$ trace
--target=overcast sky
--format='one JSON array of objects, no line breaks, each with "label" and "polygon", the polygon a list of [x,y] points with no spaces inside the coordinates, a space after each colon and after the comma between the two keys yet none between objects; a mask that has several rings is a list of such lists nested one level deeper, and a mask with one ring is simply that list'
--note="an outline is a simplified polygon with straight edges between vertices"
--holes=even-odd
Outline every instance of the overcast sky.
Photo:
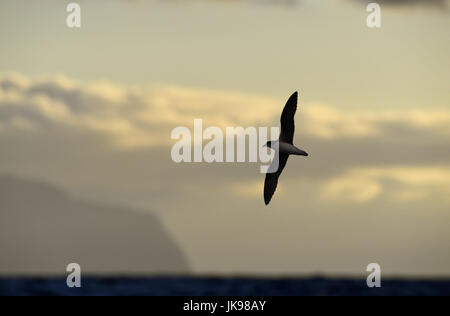
[{"label": "overcast sky", "polygon": [[[65,1],[3,1],[0,5],[0,74],[0,172],[52,183],[74,195],[102,202],[128,205],[159,215],[187,254],[196,272],[309,273],[319,272],[330,273],[363,274],[368,263],[379,262],[386,273],[450,275],[450,104],[449,15],[441,0],[432,6],[382,5],[382,29],[367,29],[364,1],[289,1],[282,5],[256,5],[252,2],[232,4],[197,2],[189,4],[159,1],[79,1],[82,8],[82,28],[77,30],[66,28]],[[300,92],[295,143],[311,155],[289,160],[278,190],[269,207],[264,206],[262,195],[263,179],[257,164],[174,164],[170,158],[171,130],[179,125],[193,128],[193,118],[202,118],[205,126],[276,126],[286,99],[295,89]]]}]

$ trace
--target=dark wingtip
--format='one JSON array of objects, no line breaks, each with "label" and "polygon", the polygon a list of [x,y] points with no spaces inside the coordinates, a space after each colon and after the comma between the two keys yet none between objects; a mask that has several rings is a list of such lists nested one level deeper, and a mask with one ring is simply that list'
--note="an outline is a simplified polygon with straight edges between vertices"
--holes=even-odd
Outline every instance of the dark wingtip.
[{"label": "dark wingtip", "polygon": [[298,100],[298,91],[295,91],[290,97],[288,101],[289,102],[295,101],[296,104]]},{"label": "dark wingtip", "polygon": [[298,97],[298,93],[296,90],[289,98],[287,102],[287,104],[295,102],[296,103],[297,103]]}]

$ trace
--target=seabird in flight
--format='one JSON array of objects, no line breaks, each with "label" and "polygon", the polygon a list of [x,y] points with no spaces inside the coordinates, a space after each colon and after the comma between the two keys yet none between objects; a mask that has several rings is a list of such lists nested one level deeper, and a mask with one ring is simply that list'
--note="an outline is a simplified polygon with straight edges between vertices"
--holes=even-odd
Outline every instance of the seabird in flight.
[{"label": "seabird in flight", "polygon": [[[293,140],[295,127],[294,118],[297,108],[298,92],[295,92],[288,100],[283,110],[281,117],[281,130],[279,140],[267,142],[266,146],[271,148],[278,147],[278,167],[277,170],[270,170],[276,168],[276,157],[266,174],[264,189],[264,200],[266,205],[268,205],[277,188],[278,180],[287,162],[289,155],[294,155],[309,156],[306,152],[298,148],[293,145]],[[275,152],[275,158],[277,155]]]}]

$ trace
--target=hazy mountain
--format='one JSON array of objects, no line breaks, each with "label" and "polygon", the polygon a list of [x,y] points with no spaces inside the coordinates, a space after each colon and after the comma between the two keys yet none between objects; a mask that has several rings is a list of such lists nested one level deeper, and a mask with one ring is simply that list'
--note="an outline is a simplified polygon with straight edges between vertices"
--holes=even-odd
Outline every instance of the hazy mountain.
[{"label": "hazy mountain", "polygon": [[142,214],[128,209],[104,206],[76,200],[55,188],[45,184],[20,180],[9,176],[0,176],[0,274],[64,274],[67,264],[74,262],[80,264],[83,273],[123,273],[127,274],[164,272],[171,273],[182,273],[188,271],[188,263],[182,252],[157,218],[150,214]]}]

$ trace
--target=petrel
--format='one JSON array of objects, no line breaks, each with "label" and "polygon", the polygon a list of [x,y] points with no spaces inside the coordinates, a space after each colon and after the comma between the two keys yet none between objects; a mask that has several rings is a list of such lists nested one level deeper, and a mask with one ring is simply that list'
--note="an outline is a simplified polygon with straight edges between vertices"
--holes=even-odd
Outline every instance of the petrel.
[{"label": "petrel", "polygon": [[[278,180],[287,162],[289,155],[296,155],[307,156],[309,154],[293,145],[293,140],[295,127],[294,118],[297,108],[298,92],[294,92],[288,100],[283,110],[280,121],[281,125],[281,132],[278,140],[274,141],[268,141],[266,146],[274,149],[279,151],[275,153],[275,157],[279,157],[278,161],[274,160],[269,168],[268,174],[266,173],[264,189],[264,200],[266,205],[268,205],[277,188]],[[274,170],[278,163],[278,168]]]}]

